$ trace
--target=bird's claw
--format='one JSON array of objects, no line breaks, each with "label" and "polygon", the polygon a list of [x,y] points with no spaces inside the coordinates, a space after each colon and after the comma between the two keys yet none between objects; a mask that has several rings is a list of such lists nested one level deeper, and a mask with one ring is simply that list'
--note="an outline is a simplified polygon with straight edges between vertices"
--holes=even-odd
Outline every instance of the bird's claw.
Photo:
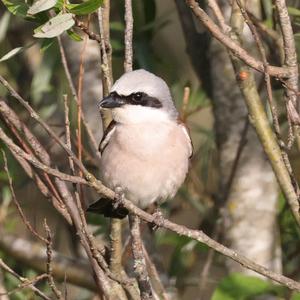
[{"label": "bird's claw", "polygon": [[152,214],[153,218],[152,226],[152,230],[154,230],[154,231],[158,229],[158,228],[163,226],[164,222],[164,217],[161,211],[157,208],[156,208],[155,212]]},{"label": "bird's claw", "polygon": [[113,204],[113,208],[116,209],[119,207],[123,207],[124,206],[124,202],[125,196],[123,189],[120,187],[116,187],[115,192],[115,202]]}]

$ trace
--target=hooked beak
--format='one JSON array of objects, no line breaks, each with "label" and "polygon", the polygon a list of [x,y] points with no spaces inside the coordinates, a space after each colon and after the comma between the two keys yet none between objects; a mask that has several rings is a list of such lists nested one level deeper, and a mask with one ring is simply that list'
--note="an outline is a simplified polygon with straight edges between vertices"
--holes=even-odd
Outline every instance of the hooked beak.
[{"label": "hooked beak", "polygon": [[98,105],[100,109],[101,108],[108,108],[110,109],[119,107],[125,104],[124,100],[120,97],[116,97],[116,96],[109,95],[101,100]]}]

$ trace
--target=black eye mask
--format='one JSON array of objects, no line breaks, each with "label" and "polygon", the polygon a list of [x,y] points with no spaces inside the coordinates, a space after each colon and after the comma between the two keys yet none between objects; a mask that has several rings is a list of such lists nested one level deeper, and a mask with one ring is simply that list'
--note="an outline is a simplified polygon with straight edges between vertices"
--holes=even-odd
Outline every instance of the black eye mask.
[{"label": "black eye mask", "polygon": [[126,96],[117,94],[116,92],[113,92],[109,95],[113,98],[117,98],[121,100],[125,104],[138,105],[147,107],[160,108],[162,107],[162,105],[160,101],[157,98],[153,97],[150,96],[145,93],[140,92],[129,94],[131,95]]}]

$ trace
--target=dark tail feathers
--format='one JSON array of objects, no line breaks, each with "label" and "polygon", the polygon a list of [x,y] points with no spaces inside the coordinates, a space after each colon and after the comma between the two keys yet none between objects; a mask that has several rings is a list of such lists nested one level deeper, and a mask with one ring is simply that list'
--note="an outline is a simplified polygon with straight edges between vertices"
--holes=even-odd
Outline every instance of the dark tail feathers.
[{"label": "dark tail feathers", "polygon": [[116,208],[113,206],[113,202],[109,199],[105,198],[100,198],[99,200],[93,203],[87,208],[87,212],[95,213],[104,215],[105,217],[122,219],[126,217],[127,216],[129,212],[128,211],[125,207],[120,206]]}]

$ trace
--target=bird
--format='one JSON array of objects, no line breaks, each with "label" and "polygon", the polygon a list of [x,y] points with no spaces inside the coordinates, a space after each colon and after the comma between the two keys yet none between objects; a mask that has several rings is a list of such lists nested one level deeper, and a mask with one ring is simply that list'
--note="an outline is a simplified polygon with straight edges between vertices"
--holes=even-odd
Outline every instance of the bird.
[{"label": "bird", "polygon": [[[101,153],[100,168],[100,178],[104,184],[142,209],[146,209],[153,204],[159,205],[168,199],[172,199],[184,181],[188,172],[190,161],[193,151],[193,145],[187,128],[179,118],[179,114],[174,104],[169,87],[163,79],[143,69],[140,69],[125,73],[113,84],[108,96],[99,101],[99,109],[110,109],[112,114],[112,121],[106,130],[98,147]],[[89,206],[87,211],[102,214],[106,217],[118,218],[122,219],[128,214],[128,210],[120,205],[116,206],[110,199],[102,198]]]}]

